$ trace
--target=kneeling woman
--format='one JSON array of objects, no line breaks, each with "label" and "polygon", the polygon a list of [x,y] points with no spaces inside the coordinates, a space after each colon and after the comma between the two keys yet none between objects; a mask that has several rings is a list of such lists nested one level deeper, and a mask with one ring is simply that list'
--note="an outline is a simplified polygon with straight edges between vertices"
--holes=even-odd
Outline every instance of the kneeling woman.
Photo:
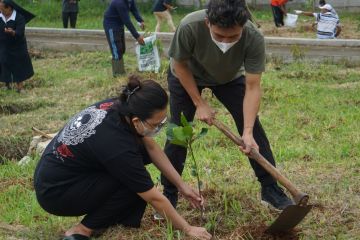
[{"label": "kneeling woman", "polygon": [[66,231],[64,239],[89,239],[94,229],[100,229],[119,224],[131,227],[139,227],[147,203],[151,204],[158,212],[172,222],[173,226],[198,239],[210,239],[211,235],[203,228],[191,226],[178,214],[167,199],[155,188],[150,176],[144,165],[152,162],[167,178],[175,184],[184,197],[190,201],[193,206],[201,207],[202,201],[198,193],[184,183],[162,150],[151,137],[159,132],[166,120],[168,98],[166,93],[159,84],[151,80],[141,82],[135,77],[131,77],[119,98],[106,100],[95,104],[80,112],[71,119],[47,147],[35,171],[34,182],[37,198],[42,208],[52,214],[62,216],[85,216],[79,224]]}]

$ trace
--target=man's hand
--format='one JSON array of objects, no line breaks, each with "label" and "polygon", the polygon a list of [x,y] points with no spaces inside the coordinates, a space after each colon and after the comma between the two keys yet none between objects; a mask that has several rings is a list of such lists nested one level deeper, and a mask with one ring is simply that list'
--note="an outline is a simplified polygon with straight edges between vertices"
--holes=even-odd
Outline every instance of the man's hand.
[{"label": "man's hand", "polygon": [[137,39],[137,42],[141,45],[145,45],[145,44],[143,36],[139,36]]},{"label": "man's hand", "polygon": [[15,31],[11,28],[5,28],[4,31],[6,33],[12,35],[10,36],[15,36]]},{"label": "man's hand", "polygon": [[145,23],[143,22],[141,22],[140,21],[139,26],[141,30],[145,30]]},{"label": "man's hand", "polygon": [[207,124],[211,126],[213,124],[213,120],[215,116],[216,112],[216,111],[209,106],[206,101],[200,101],[202,102],[198,104],[196,108],[196,112],[195,114],[196,118],[207,123]]},{"label": "man's hand", "polygon": [[[245,131],[248,129],[244,129],[244,134],[243,134],[242,138],[244,142],[246,147],[239,146],[240,150],[245,154],[248,156],[249,156],[251,149],[254,148],[258,150],[259,150],[259,147],[256,142],[254,138],[253,137],[252,133],[245,133]],[[251,130],[252,132],[252,129]]]},{"label": "man's hand", "polygon": [[185,184],[179,190],[182,195],[183,195],[185,199],[187,199],[194,208],[199,208],[199,209],[204,207],[204,200],[202,196],[200,196],[200,194],[192,188]]}]

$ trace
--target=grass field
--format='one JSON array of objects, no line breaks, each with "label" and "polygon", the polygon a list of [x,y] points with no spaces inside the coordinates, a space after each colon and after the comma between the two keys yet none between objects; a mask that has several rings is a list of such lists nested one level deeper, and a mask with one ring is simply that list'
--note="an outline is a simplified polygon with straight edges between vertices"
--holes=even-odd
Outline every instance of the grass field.
[{"label": "grass field", "polygon": [[[273,19],[270,7],[267,8],[262,10],[253,10],[252,12],[260,25],[262,30],[266,36],[293,37],[300,37],[315,38],[315,33],[311,26],[315,18],[300,16],[298,22],[297,28],[281,28],[279,29],[274,26]],[[27,25],[33,27],[49,27],[62,28],[61,11],[61,1],[57,0],[35,1],[32,2],[28,0],[17,0],[20,4],[38,16]],[[78,17],[77,28],[84,29],[103,29],[102,23],[103,19],[103,14],[107,6],[106,1],[96,0],[81,0],[79,5],[80,9]],[[348,38],[360,39],[360,15],[357,13],[352,13],[344,11],[346,12],[339,12],[341,22],[343,30],[339,38],[350,39]],[[151,3],[143,3],[138,4],[139,10],[145,21],[147,27],[147,31],[155,31],[156,20],[151,11],[152,7],[152,0]],[[185,15],[196,9],[179,7],[176,11],[172,13],[173,19],[176,26]],[[167,31],[169,30],[167,26],[163,26],[161,31]],[[290,14],[294,9],[288,9]],[[133,22],[136,27],[135,20]],[[312,9],[307,10],[312,11]]]},{"label": "grass field", "polygon": [[[310,202],[316,205],[312,211],[296,230],[277,239],[359,239],[360,233],[360,124],[360,66],[349,62],[337,63],[318,63],[296,62],[286,64],[276,61],[269,61],[263,79],[263,99],[260,112],[260,117],[272,145],[279,169],[284,173],[301,189],[310,195]],[[94,102],[109,96],[116,96],[118,87],[124,82],[125,78],[112,79],[108,53],[100,52],[67,54],[63,53],[47,53],[43,56],[33,60],[36,75],[25,84],[25,93],[19,95],[14,91],[0,90],[0,152],[3,162],[0,168],[0,239],[59,239],[65,230],[80,219],[53,216],[43,211],[37,203],[32,185],[34,167],[40,157],[32,156],[32,161],[27,166],[18,166],[17,161],[26,153],[29,141],[32,135],[31,129],[32,125],[48,133],[58,131],[73,114]],[[208,220],[203,223],[218,239],[275,239],[263,233],[263,229],[278,215],[260,204],[259,197],[260,188],[247,160],[229,140],[212,127],[208,135],[195,145],[195,153],[201,167],[201,177],[204,183],[204,194],[207,200],[206,215]],[[112,228],[96,239],[186,239],[183,235],[170,229],[166,223],[156,223],[151,220],[152,209],[148,207],[141,229]],[[204,92],[205,96],[218,111],[218,118],[234,129],[234,125],[229,115],[215,98],[211,98],[210,92]],[[180,199],[179,212],[191,223],[200,224],[198,211],[192,210],[184,200]],[[165,75],[166,59],[159,74],[140,74],[145,78],[154,78],[166,87]],[[136,72],[135,58],[127,55],[126,60],[128,72]],[[195,185],[195,180],[190,174],[190,165],[187,165],[184,175],[185,180]],[[158,173],[151,165],[149,169],[155,182],[157,183]],[[156,139],[160,144],[164,143],[165,137],[164,133]],[[203,124],[196,122],[196,126],[200,128]]]}]

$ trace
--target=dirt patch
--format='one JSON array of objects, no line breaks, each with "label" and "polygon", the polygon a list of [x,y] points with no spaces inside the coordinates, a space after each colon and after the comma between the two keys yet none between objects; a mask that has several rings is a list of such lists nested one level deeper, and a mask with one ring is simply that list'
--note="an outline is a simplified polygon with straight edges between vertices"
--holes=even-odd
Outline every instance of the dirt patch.
[{"label": "dirt patch", "polygon": [[25,156],[27,152],[29,147],[30,137],[22,136],[20,137],[0,137],[0,164],[2,164],[5,158],[6,159],[20,159],[24,156]]},{"label": "dirt patch", "polygon": [[42,52],[38,50],[34,49],[29,49],[29,51],[28,51],[31,58],[34,59],[41,59],[45,58],[45,54]]},{"label": "dirt patch", "polygon": [[7,115],[16,114],[20,114],[24,112],[27,112],[36,110],[42,107],[54,106],[55,105],[54,103],[40,102],[36,102],[32,103],[0,103],[0,115]]},{"label": "dirt patch", "polygon": [[247,239],[268,240],[298,240],[299,238],[299,231],[297,230],[293,230],[276,234],[267,234],[266,232],[267,226],[265,225],[259,224],[261,225],[242,226],[235,229],[232,233],[227,236],[222,237],[219,239]]},{"label": "dirt patch", "polygon": [[337,84],[329,85],[329,88],[336,89],[352,89],[356,88],[360,86],[360,82],[349,82],[345,83]]},{"label": "dirt patch", "polygon": [[3,179],[0,183],[0,192],[4,191],[6,189],[11,186],[15,186],[14,185],[18,186],[20,185],[24,187],[24,188],[31,189],[33,188],[33,182],[32,178],[21,178],[17,179],[11,178],[9,179]]}]

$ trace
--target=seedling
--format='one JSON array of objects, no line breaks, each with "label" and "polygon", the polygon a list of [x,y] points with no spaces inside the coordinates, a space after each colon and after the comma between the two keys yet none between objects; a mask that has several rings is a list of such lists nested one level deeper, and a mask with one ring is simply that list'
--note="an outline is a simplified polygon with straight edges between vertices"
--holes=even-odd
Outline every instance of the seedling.
[{"label": "seedling", "polygon": [[[191,173],[192,176],[196,177],[197,181],[198,190],[201,197],[201,190],[202,182],[200,179],[200,174],[198,165],[194,155],[193,148],[193,143],[207,134],[208,130],[207,128],[202,128],[200,132],[196,133],[194,130],[194,123],[188,121],[182,112],[181,115],[181,125],[179,126],[175,124],[171,123],[168,125],[167,132],[167,138],[170,142],[170,143],[184,147],[188,149],[192,160]],[[204,216],[204,210],[205,209],[201,208],[201,220]]]}]

